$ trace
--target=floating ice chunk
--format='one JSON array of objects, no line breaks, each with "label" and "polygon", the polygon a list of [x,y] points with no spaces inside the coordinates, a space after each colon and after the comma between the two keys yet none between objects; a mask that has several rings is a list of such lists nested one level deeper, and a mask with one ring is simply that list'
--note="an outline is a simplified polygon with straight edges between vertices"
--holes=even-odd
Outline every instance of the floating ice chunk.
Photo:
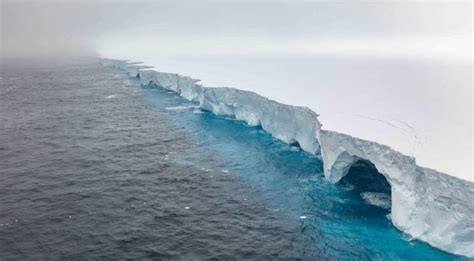
[{"label": "floating ice chunk", "polygon": [[300,148],[296,146],[290,146],[290,150],[295,152],[300,151]]},{"label": "floating ice chunk", "polygon": [[106,99],[114,99],[118,97],[118,95],[116,94],[112,94],[114,95],[110,95],[106,97],[104,98]]},{"label": "floating ice chunk", "polygon": [[364,192],[360,194],[362,195],[361,196],[368,204],[372,205],[386,209],[390,209],[391,205],[391,202],[390,195],[386,193],[368,192]]}]

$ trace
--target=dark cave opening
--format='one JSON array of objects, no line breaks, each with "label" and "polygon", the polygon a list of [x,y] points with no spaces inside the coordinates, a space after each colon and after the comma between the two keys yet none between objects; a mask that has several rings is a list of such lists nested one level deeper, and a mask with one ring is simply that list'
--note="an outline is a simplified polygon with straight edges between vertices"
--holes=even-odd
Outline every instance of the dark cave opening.
[{"label": "dark cave opening", "polygon": [[390,212],[391,206],[391,186],[387,180],[370,161],[360,159],[351,166],[347,175],[340,180],[339,184],[346,188],[350,188],[348,191],[349,195],[348,196],[353,199],[351,207],[353,214],[376,218],[382,218],[386,221],[385,216]]}]

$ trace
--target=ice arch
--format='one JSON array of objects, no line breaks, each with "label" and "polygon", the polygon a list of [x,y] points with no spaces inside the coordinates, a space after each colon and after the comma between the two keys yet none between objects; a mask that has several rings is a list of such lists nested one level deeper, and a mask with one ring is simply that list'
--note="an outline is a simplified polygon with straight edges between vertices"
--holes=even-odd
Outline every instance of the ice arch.
[{"label": "ice arch", "polygon": [[347,206],[352,213],[363,216],[366,218],[386,219],[387,215],[391,208],[391,190],[390,185],[384,176],[380,174],[376,168],[371,162],[361,159],[352,164],[346,176],[343,177],[338,183],[342,183],[342,186],[351,188],[347,195],[349,197],[359,197],[369,205],[378,207],[377,211],[371,207],[358,205],[354,206]]},{"label": "ice arch", "polygon": [[344,183],[348,182],[358,187],[358,190],[364,191],[368,190],[374,192],[389,192],[387,191],[390,187],[390,185],[386,179],[377,169],[374,164],[369,161],[362,159],[358,159],[350,165],[348,172],[338,183]]},{"label": "ice arch", "polygon": [[350,183],[355,186],[357,191],[363,192],[371,192],[376,193],[380,192],[386,193],[390,192],[390,185],[385,176],[380,173],[372,162],[360,158],[356,156],[351,156],[349,153],[345,152],[340,154],[338,158],[330,171],[335,172],[339,172],[343,170],[342,177],[338,183]]},{"label": "ice arch", "polygon": [[416,198],[415,194],[416,176],[416,164],[414,158],[404,155],[391,149],[387,146],[373,142],[359,139],[348,135],[330,131],[320,130],[318,139],[320,143],[321,151],[321,156],[324,163],[324,176],[331,182],[335,183],[342,179],[348,172],[353,164],[360,160],[366,160],[373,164],[379,173],[385,177],[391,188],[392,212],[392,219],[395,226],[402,230],[406,230],[411,224],[410,220],[416,209]]},{"label": "ice arch", "polygon": [[471,215],[474,211],[474,187],[469,183],[443,174],[433,170],[417,166],[414,158],[402,154],[384,145],[335,132],[320,130],[318,134],[318,141],[320,142],[321,156],[324,163],[324,175],[331,182],[335,183],[341,180],[348,172],[351,166],[359,160],[366,160],[371,162],[375,167],[387,180],[391,188],[391,214],[393,225],[400,230],[416,238],[449,252],[474,257],[474,220]]}]

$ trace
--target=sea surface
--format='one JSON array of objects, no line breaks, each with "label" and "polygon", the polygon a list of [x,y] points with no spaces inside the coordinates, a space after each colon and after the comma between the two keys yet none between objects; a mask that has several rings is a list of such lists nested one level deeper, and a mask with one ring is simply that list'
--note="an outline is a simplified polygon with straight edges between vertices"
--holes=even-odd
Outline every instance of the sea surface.
[{"label": "sea surface", "polygon": [[298,147],[282,143],[260,129],[230,118],[220,117],[201,110],[197,106],[166,90],[144,86],[114,70],[102,67],[96,59],[73,59],[69,60],[3,60],[1,69],[0,108],[0,260],[122,260],[126,259],[177,260],[463,260],[463,258],[443,252],[398,231],[390,221],[390,185],[369,163],[356,164],[339,184],[331,184],[324,179],[321,159],[301,151]]}]

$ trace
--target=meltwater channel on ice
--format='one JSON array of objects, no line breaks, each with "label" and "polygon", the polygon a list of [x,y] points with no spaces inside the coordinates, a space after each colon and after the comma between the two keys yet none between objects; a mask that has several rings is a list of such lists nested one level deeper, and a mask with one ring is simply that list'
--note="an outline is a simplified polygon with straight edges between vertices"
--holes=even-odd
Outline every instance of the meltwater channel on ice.
[{"label": "meltwater channel on ice", "polygon": [[383,175],[391,186],[391,215],[394,226],[415,238],[426,242],[433,246],[448,252],[474,258],[474,183],[451,176],[432,169],[418,166],[414,157],[405,155],[385,145],[336,132],[323,129],[317,113],[306,107],[286,105],[259,95],[254,92],[225,87],[206,87],[198,83],[199,80],[173,73],[165,73],[152,70],[150,66],[143,65],[139,62],[101,58],[101,62],[104,66],[116,68],[139,80],[142,85],[150,85],[164,88],[175,92],[186,99],[197,103],[201,109],[209,111],[217,115],[230,116],[254,126],[259,126],[276,138],[288,143],[296,143],[305,151],[321,157],[324,167],[324,175],[329,181],[336,183],[348,173],[352,165],[359,161],[367,161],[373,164],[379,173]]}]

